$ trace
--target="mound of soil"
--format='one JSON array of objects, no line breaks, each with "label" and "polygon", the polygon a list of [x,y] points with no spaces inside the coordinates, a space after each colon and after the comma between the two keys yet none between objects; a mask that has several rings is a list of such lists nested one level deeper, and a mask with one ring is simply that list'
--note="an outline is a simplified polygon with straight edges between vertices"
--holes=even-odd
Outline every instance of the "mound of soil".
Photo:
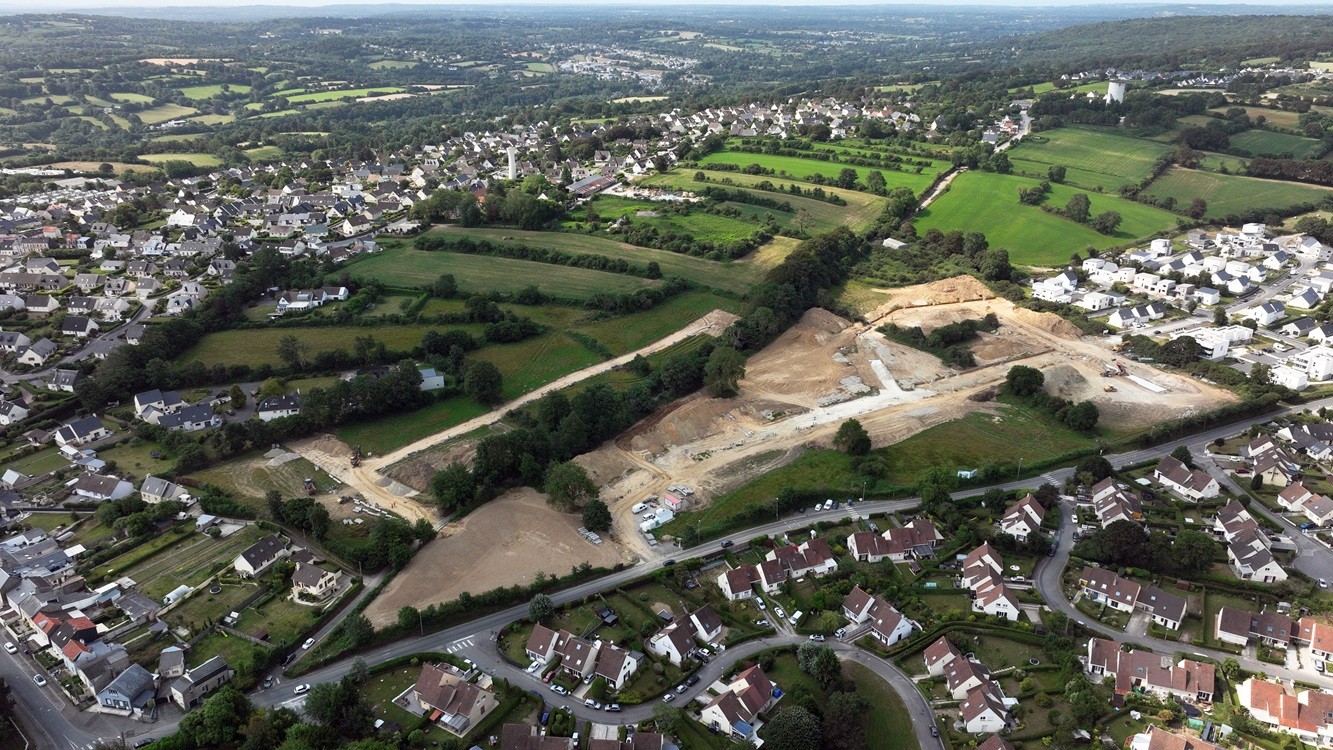
[{"label": "mound of soil", "polygon": [[1063,338],[1072,339],[1078,339],[1082,337],[1082,331],[1065,319],[1052,313],[1039,312],[1015,306],[1012,313],[1013,317],[1018,321]]},{"label": "mound of soil", "polygon": [[791,330],[805,332],[820,332],[837,335],[850,326],[850,322],[822,308],[813,308],[806,312]]},{"label": "mound of soil", "polygon": [[962,275],[892,291],[893,296],[887,306],[896,308],[948,304],[970,301],[990,299],[995,296],[991,290],[972,276]]},{"label": "mound of soil", "polygon": [[1045,389],[1048,393],[1070,400],[1083,400],[1087,398],[1086,394],[1089,384],[1085,377],[1076,369],[1068,365],[1057,365],[1045,370]]}]

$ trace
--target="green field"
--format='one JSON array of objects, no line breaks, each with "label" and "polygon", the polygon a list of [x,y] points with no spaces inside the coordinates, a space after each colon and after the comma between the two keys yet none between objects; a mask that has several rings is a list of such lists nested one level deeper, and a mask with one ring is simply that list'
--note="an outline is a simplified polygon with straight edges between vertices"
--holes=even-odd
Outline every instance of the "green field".
[{"label": "green field", "polygon": [[720,262],[663,250],[635,246],[611,239],[574,233],[542,232],[492,228],[464,228],[453,225],[446,225],[430,230],[446,236],[462,235],[484,239],[497,244],[518,244],[533,247],[545,247],[573,253],[595,254],[639,264],[657,261],[665,277],[679,276],[704,286],[738,292],[746,291],[757,280],[757,275],[748,264]]},{"label": "green field", "polygon": [[844,662],[843,674],[856,685],[856,690],[870,700],[871,705],[866,733],[874,750],[919,750],[920,744],[914,732],[903,729],[912,725],[912,719],[901,697],[883,679],[861,664]]},{"label": "green field", "polygon": [[234,122],[236,120],[236,116],[232,114],[202,114],[186,118],[187,121],[205,125],[210,125]]},{"label": "green field", "polygon": [[[916,225],[919,233],[930,229],[984,232],[991,247],[1008,249],[1012,262],[1024,265],[1043,265],[1062,264],[1075,252],[1080,252],[1089,247],[1106,248],[1130,243],[1175,226],[1175,216],[1164,210],[1105,194],[1088,193],[1092,216],[1110,210],[1121,214],[1123,221],[1116,235],[1103,235],[1088,227],[1018,202],[1018,188],[1036,185],[1034,180],[1017,176],[980,172],[967,172],[958,176],[944,195],[917,216]],[[1045,204],[1060,209],[1079,190],[1065,185],[1053,185]]]},{"label": "green field", "polygon": [[1067,166],[1066,182],[1087,189],[1101,188],[1114,194],[1122,185],[1136,183],[1149,176],[1155,160],[1169,148],[1164,144],[1107,132],[1071,128],[1062,128],[1029,136],[1009,152],[1015,171],[1038,174],[1044,178],[1048,168],[1055,164]]},{"label": "green field", "polygon": [[189,153],[167,153],[143,154],[140,158],[151,163],[160,164],[170,161],[185,161],[200,167],[218,166],[222,163],[219,158],[211,154],[191,152]]},{"label": "green field", "polygon": [[[847,201],[846,207],[811,198],[793,196],[785,192],[769,192],[758,190],[747,190],[750,194],[789,202],[794,210],[807,212],[814,222],[808,231],[813,235],[844,225],[857,229],[866,229],[873,225],[882,210],[883,200],[875,196],[856,191],[824,187],[827,193],[838,195]],[[736,186],[754,185],[766,180],[778,188],[785,188],[793,180],[708,170],[703,172],[712,183],[696,183],[692,177],[697,170],[676,169],[664,174],[654,175],[643,182],[647,185],[660,185],[680,190],[696,191],[725,179],[731,180],[735,185],[719,185],[728,189],[743,189]],[[799,183],[805,191],[816,186],[806,183]]]},{"label": "green field", "polygon": [[[807,180],[818,174],[831,181],[836,179],[842,169],[849,168],[857,172],[858,180],[863,182],[866,176],[873,168],[795,157],[724,150],[708,156],[699,163],[703,168],[715,164],[732,164],[742,167],[756,163],[765,168],[775,170],[776,175],[764,175],[773,182],[782,177],[798,180]],[[889,188],[907,187],[918,193],[930,185],[935,175],[924,172],[920,174],[880,169]]]},{"label": "green field", "polygon": [[1279,209],[1298,204],[1318,203],[1333,194],[1329,189],[1310,185],[1256,179],[1234,175],[1224,175],[1186,169],[1172,168],[1150,186],[1146,193],[1155,198],[1174,197],[1179,205],[1187,205],[1196,196],[1204,197],[1208,204],[1207,217],[1215,218],[1250,209]]},{"label": "green field", "polygon": [[414,61],[386,60],[382,60],[369,63],[368,67],[375,70],[392,69],[407,69],[415,67],[419,64]]},{"label": "green field", "polygon": [[[570,213],[570,221],[584,222],[586,211],[591,210],[606,224],[622,217],[637,225],[648,225],[662,230],[690,236],[701,242],[709,242],[723,245],[753,236],[761,227],[762,223],[710,213],[697,209],[686,215],[671,213],[668,205],[645,200],[636,200],[607,195],[601,195]],[[771,210],[780,225],[789,219],[791,215]],[[657,216],[637,216],[641,212],[651,212]]]},{"label": "green field", "polygon": [[142,94],[127,92],[115,92],[108,95],[114,101],[137,103],[150,103],[154,101],[152,97]]},{"label": "green field", "polygon": [[354,278],[379,280],[390,286],[407,287],[423,287],[434,282],[444,273],[454,274],[461,290],[472,292],[500,291],[516,292],[533,285],[545,293],[565,298],[584,298],[600,292],[623,293],[657,285],[657,282],[620,274],[497,257],[459,254],[445,251],[427,252],[402,245],[348,265],[346,269]]},{"label": "green field", "polygon": [[321,91],[287,96],[289,102],[294,104],[301,103],[326,102],[334,101],[346,98],[358,98],[376,94],[400,93],[404,91],[403,87],[391,86],[383,87],[348,89]]},{"label": "green field", "polygon": [[[1060,90],[1066,94],[1073,93],[1078,93],[1085,94],[1088,92],[1096,92],[1102,94],[1106,94],[1108,87],[1108,81],[1093,81],[1065,88]],[[1039,95],[1056,90],[1055,83],[1047,81],[1031,86],[1035,95]],[[1017,91],[1022,89],[1011,89],[1011,91]]]},{"label": "green field", "polygon": [[[1248,107],[1241,107],[1251,119],[1252,121],[1262,116],[1268,125],[1284,128],[1297,128],[1299,120],[1300,113],[1283,110],[1250,106]],[[1212,109],[1211,111],[1223,115],[1231,106]]]},{"label": "green field", "polygon": [[361,336],[371,336],[384,343],[390,350],[403,351],[418,345],[426,331],[444,328],[460,328],[476,334],[481,325],[411,325],[400,326],[277,328],[220,331],[205,335],[199,343],[180,356],[182,361],[200,361],[207,365],[217,364],[278,365],[282,363],[276,354],[277,345],[282,336],[293,335],[307,346],[307,357],[313,357],[321,352],[341,349],[350,350],[353,338]]},{"label": "green field", "polygon": [[191,107],[168,103],[138,112],[138,116],[143,123],[151,125],[195,114],[199,111]]},{"label": "green field", "polygon": [[248,160],[257,162],[268,161],[275,161],[281,159],[283,155],[282,149],[276,146],[264,146],[245,150],[244,152]]},{"label": "green field", "polygon": [[1322,150],[1322,143],[1316,140],[1274,131],[1254,129],[1229,137],[1232,147],[1246,150],[1255,155],[1278,155],[1289,154],[1298,159],[1312,158]]},{"label": "green field", "polygon": [[[185,97],[194,100],[208,99],[223,93],[223,84],[213,84],[211,85],[200,85],[184,87],[178,89]],[[240,95],[249,94],[253,88],[248,84],[227,84],[230,93]]]}]

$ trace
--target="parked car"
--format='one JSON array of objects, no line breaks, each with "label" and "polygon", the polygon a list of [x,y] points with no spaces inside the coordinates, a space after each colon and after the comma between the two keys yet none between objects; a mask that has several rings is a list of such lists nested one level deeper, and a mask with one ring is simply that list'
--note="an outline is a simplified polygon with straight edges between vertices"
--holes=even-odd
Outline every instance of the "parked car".
[{"label": "parked car", "polygon": [[543,678],[543,682],[550,683],[554,676],[555,673],[553,669],[552,671],[546,674]]},{"label": "parked car", "polygon": [[690,676],[687,680],[687,685],[691,686],[695,685],[700,681],[700,677],[696,674]]},{"label": "parked car", "polygon": [[756,604],[760,610],[767,610],[767,603],[760,597],[756,597]]},{"label": "parked car", "polygon": [[827,638],[821,634],[813,634],[809,636],[809,640],[817,642],[824,642]]},{"label": "parked car", "polygon": [[846,633],[846,628],[838,628],[835,632],[835,637],[842,638]]},{"label": "parked car", "polygon": [[548,724],[550,716],[550,710],[545,710],[542,714],[540,720],[540,725],[545,726]]},{"label": "parked car", "polygon": [[607,705],[605,710],[609,712],[621,712],[621,708],[620,704],[616,703],[612,703]]},{"label": "parked car", "polygon": [[663,697],[664,702],[671,703],[674,699],[676,694],[671,692],[667,692]]},{"label": "parked car", "polygon": [[266,676],[263,681],[263,687],[266,689],[272,687],[275,679],[271,676]]},{"label": "parked car", "polygon": [[668,567],[670,566],[674,566],[677,562],[673,559],[668,559],[663,562],[663,565]]},{"label": "parked car", "polygon": [[295,695],[302,695],[306,693],[311,689],[311,685],[307,683],[303,683],[295,687],[294,692]]},{"label": "parked car", "polygon": [[1322,590],[1328,588],[1328,582],[1323,578],[1318,579],[1319,586]]},{"label": "parked car", "polygon": [[688,684],[682,683],[675,688],[676,694],[683,694],[688,688]]},{"label": "parked car", "polygon": [[632,506],[631,512],[637,514],[641,513],[647,510],[648,507],[646,503],[639,503]]},{"label": "parked car", "polygon": [[7,653],[12,654],[16,654],[18,651],[17,647],[13,643],[7,642],[4,645],[4,649]]},{"label": "parked car", "polygon": [[823,506],[823,510],[827,511],[832,509],[834,503],[832,499],[827,499]]},{"label": "parked car", "polygon": [[35,674],[33,677],[34,682],[40,687],[45,686],[47,683],[46,679],[40,674]]},{"label": "parked car", "polygon": [[309,638],[303,643],[302,650],[307,650],[311,648],[316,642],[313,637]]},{"label": "parked car", "polygon": [[932,725],[930,728],[930,733],[932,737],[938,737],[939,733],[937,727]]},{"label": "parked car", "polygon": [[731,540],[725,540],[719,545],[723,548],[730,548],[735,543]]},{"label": "parked car", "polygon": [[1313,529],[1317,526],[1314,522],[1306,521],[1308,522],[1301,523],[1299,527],[1302,530],[1308,530]]},{"label": "parked car", "polygon": [[590,708],[595,707],[596,702],[591,698],[586,698],[585,701],[585,706],[590,707]]}]

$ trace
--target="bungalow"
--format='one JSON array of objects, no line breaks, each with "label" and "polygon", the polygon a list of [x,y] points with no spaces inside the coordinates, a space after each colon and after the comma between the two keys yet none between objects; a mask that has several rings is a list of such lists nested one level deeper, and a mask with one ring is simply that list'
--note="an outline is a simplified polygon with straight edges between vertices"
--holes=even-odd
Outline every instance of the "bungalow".
[{"label": "bungalow", "polygon": [[133,493],[134,489],[132,483],[113,476],[104,476],[93,474],[86,474],[81,476],[70,485],[74,494],[95,501],[106,501],[123,499]]},{"label": "bungalow", "polygon": [[1167,456],[1161,459],[1153,473],[1153,478],[1174,493],[1184,498],[1196,501],[1203,499],[1216,497],[1220,494],[1221,488],[1217,480],[1201,470],[1191,470],[1175,457]]},{"label": "bungalow", "polygon": [[183,488],[170,481],[149,475],[145,477],[140,487],[140,495],[145,502],[153,504],[168,500],[179,501],[189,497],[187,491]]},{"label": "bungalow", "polygon": [[687,618],[677,618],[650,638],[647,643],[647,647],[650,652],[667,658],[672,664],[680,666],[695,648],[694,638],[695,634]]},{"label": "bungalow", "polygon": [[1137,601],[1136,608],[1149,614],[1153,622],[1169,630],[1179,630],[1186,613],[1186,602],[1183,598],[1162,590],[1154,585],[1143,589]]},{"label": "bungalow", "polygon": [[456,736],[461,736],[498,706],[498,702],[492,692],[468,681],[452,667],[424,664],[418,678],[412,689],[415,700],[430,720]]},{"label": "bungalow", "polygon": [[1030,492],[1023,498],[1006,510],[999,523],[1000,531],[1013,537],[1021,543],[1026,543],[1029,535],[1037,533],[1040,529],[1043,522],[1046,510]]},{"label": "bungalow", "polygon": [[279,396],[274,396],[263,399],[258,405],[256,414],[264,422],[280,418],[294,416],[300,413],[300,394],[299,389],[296,393]]},{"label": "bungalow", "polygon": [[218,427],[223,423],[221,417],[215,413],[211,405],[207,404],[197,404],[181,409],[178,413],[162,415],[158,418],[156,424],[167,429],[191,432]]},{"label": "bungalow", "polygon": [[285,541],[274,535],[270,535],[261,539],[239,554],[233,562],[233,566],[242,576],[252,578],[260,576],[280,559],[289,556],[289,551]]},{"label": "bungalow", "polygon": [[1297,623],[1288,616],[1279,612],[1266,610],[1256,614],[1252,612],[1233,607],[1224,606],[1219,609],[1213,624],[1215,636],[1220,641],[1243,647],[1247,645],[1251,639],[1256,639],[1269,646],[1285,648],[1300,634]]},{"label": "bungalow", "polygon": [[62,447],[67,445],[82,446],[111,436],[111,431],[105,427],[100,419],[94,416],[90,416],[73,420],[59,427],[55,434],[56,443]]},{"label": "bungalow", "polygon": [[73,336],[77,338],[85,338],[99,329],[98,324],[89,317],[77,315],[69,315],[62,320],[61,331],[62,335]]},{"label": "bungalow", "polygon": [[[809,575],[820,577],[837,570],[837,562],[827,542],[823,539],[815,538],[806,541],[799,545],[789,545],[769,550],[765,560],[779,562],[791,578],[799,578]],[[761,565],[761,574],[765,567]]]},{"label": "bungalow", "polygon": [[775,701],[775,687],[761,668],[757,665],[740,672],[734,680],[700,712],[700,722],[717,731],[726,732],[739,739],[750,740],[756,732],[755,722],[760,713],[771,707]]}]

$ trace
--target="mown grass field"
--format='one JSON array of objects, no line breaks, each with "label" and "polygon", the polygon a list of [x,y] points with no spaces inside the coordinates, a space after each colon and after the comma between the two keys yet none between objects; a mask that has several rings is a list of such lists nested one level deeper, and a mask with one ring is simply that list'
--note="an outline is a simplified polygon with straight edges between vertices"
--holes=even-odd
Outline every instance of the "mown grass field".
[{"label": "mown grass field", "polygon": [[525,231],[503,228],[466,228],[446,224],[430,231],[446,236],[469,236],[500,244],[526,245],[532,247],[545,247],[573,253],[595,254],[639,264],[657,261],[665,277],[679,276],[704,286],[736,292],[744,292],[757,280],[756,275],[747,264],[722,262],[651,248],[645,248],[617,241],[613,239],[574,233]]},{"label": "mown grass field", "polygon": [[140,158],[151,163],[160,164],[170,161],[184,161],[199,166],[217,166],[221,164],[221,160],[213,154],[190,152],[188,153],[166,153],[142,154]]},{"label": "mown grass field", "polygon": [[[1269,125],[1285,128],[1297,128],[1299,120],[1299,113],[1269,108],[1248,106],[1243,108],[1252,121],[1262,116]],[[1220,114],[1225,114],[1226,110],[1233,107],[1229,106],[1212,109],[1210,111]]]},{"label": "mown grass field", "polygon": [[444,251],[428,252],[402,245],[348,265],[347,270],[354,278],[379,280],[390,286],[407,287],[423,287],[434,282],[444,273],[454,274],[461,290],[472,292],[516,292],[533,285],[544,293],[565,298],[585,298],[600,292],[623,293],[657,285],[657,282],[626,275],[505,258],[462,254]]},{"label": "mown grass field", "polygon": [[205,335],[201,341],[181,356],[182,361],[199,361],[207,365],[217,364],[258,366],[264,364],[281,365],[276,350],[279,340],[286,335],[296,336],[307,348],[307,357],[313,357],[321,352],[342,349],[350,351],[354,337],[371,336],[382,342],[391,350],[404,351],[418,345],[426,331],[459,328],[474,334],[479,333],[481,324],[457,324],[459,325],[353,326],[303,327],[221,331]]},{"label": "mown grass field", "polygon": [[1290,134],[1266,130],[1252,129],[1230,137],[1232,147],[1246,150],[1255,155],[1278,155],[1289,154],[1298,159],[1311,158],[1323,148],[1319,141]]},{"label": "mown grass field", "polygon": [[919,232],[931,229],[972,231],[985,233],[991,247],[1008,249],[1012,262],[1024,265],[1064,264],[1072,253],[1082,251],[1088,247],[1106,248],[1130,243],[1174,226],[1176,217],[1167,211],[1113,196],[1078,190],[1066,185],[1053,185],[1045,205],[1060,209],[1076,193],[1083,192],[1089,196],[1092,216],[1107,211],[1117,211],[1124,219],[1116,235],[1102,235],[1091,228],[1018,202],[1018,189],[1035,185],[1035,180],[1017,176],[978,172],[968,172],[958,176],[951,185],[950,190],[916,217],[916,226]]},{"label": "mown grass field", "polygon": [[154,101],[152,97],[138,93],[126,92],[113,92],[108,95],[113,101],[136,103],[150,103]]},{"label": "mown grass field", "polygon": [[[753,236],[761,227],[760,222],[709,213],[697,207],[688,216],[668,212],[670,205],[651,201],[629,199],[616,196],[603,195],[571,212],[569,222],[586,222],[586,213],[590,210],[600,217],[604,225],[623,217],[634,224],[690,236],[701,242],[709,242],[723,245]],[[775,211],[775,216],[781,225],[788,216]],[[639,212],[651,212],[657,216],[639,216]]]},{"label": "mown grass field", "polygon": [[[771,180],[782,177],[805,181],[817,174],[834,181],[843,169],[850,168],[857,172],[859,182],[863,183],[867,175],[873,168],[796,157],[723,150],[710,155],[700,162],[700,166],[706,168],[710,165],[721,164],[733,164],[739,167],[755,164],[775,171],[776,175],[764,175]],[[924,173],[920,174],[880,169],[889,188],[904,186],[918,193],[928,187],[934,179],[934,175]]]},{"label": "mown grass field", "polygon": [[170,103],[166,103],[149,109],[143,110],[137,113],[141,121],[150,125],[181,118],[198,113],[198,109]]},{"label": "mown grass field", "polygon": [[[223,84],[211,84],[183,87],[178,89],[185,97],[194,100],[208,99],[223,93]],[[248,84],[226,84],[231,94],[248,94],[253,89]]]},{"label": "mown grass field", "polygon": [[403,87],[391,86],[369,88],[345,89],[327,91],[322,91],[300,94],[295,94],[287,97],[289,102],[294,104],[301,103],[327,102],[348,98],[357,98],[377,94],[399,93],[404,91]]},{"label": "mown grass field", "polygon": [[247,159],[258,162],[267,161],[275,161],[282,158],[283,153],[282,149],[276,146],[263,146],[255,148],[244,150]]},{"label": "mown grass field", "polygon": [[1179,205],[1187,205],[1196,196],[1203,196],[1208,203],[1207,216],[1213,218],[1253,208],[1276,209],[1299,204],[1316,203],[1333,194],[1329,189],[1310,185],[1263,180],[1234,175],[1225,175],[1186,169],[1171,168],[1151,185],[1145,193],[1156,198],[1174,197]]},{"label": "mown grass field", "polygon": [[1155,160],[1169,149],[1165,144],[1107,132],[1072,128],[1063,128],[1031,135],[1009,152],[1015,170],[1044,176],[1051,165],[1063,165],[1067,168],[1066,182],[1087,189],[1101,188],[1112,194],[1123,185],[1136,183],[1148,176]]},{"label": "mown grass field", "polygon": [[414,61],[386,60],[382,60],[369,63],[368,67],[375,70],[392,69],[406,69],[415,67],[419,64]]},{"label": "mown grass field", "polygon": [[[847,206],[839,206],[815,199],[791,195],[785,189],[792,184],[798,184],[805,190],[819,186],[790,179],[706,170],[687,170],[677,169],[664,174],[654,175],[643,182],[647,185],[659,185],[681,190],[696,191],[713,184],[729,189],[745,189],[752,194],[789,202],[796,211],[805,210],[814,222],[808,231],[814,234],[844,225],[857,229],[863,229],[872,226],[882,210],[883,200],[876,196],[852,190],[823,187],[827,194],[835,194],[847,201]],[[772,192],[747,188],[766,181],[778,189]],[[702,171],[711,182],[705,183],[696,182],[693,178],[696,171]],[[722,179],[729,179],[734,185],[719,185]]]}]

